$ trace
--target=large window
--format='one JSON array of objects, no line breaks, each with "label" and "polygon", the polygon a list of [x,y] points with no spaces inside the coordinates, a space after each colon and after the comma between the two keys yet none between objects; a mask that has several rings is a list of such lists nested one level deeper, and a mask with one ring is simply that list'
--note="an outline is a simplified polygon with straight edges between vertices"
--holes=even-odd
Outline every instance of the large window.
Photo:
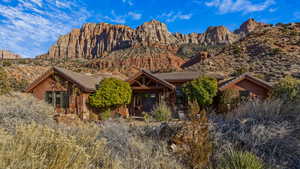
[{"label": "large window", "polygon": [[67,92],[61,91],[47,91],[45,97],[45,101],[50,104],[51,104],[56,107],[59,108],[66,108],[68,107],[69,99]]}]

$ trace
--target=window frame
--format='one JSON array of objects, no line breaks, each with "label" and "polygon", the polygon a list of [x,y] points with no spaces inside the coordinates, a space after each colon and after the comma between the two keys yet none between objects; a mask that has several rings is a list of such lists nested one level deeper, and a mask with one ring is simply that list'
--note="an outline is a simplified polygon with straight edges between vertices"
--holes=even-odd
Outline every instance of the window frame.
[{"label": "window frame", "polygon": [[69,108],[69,96],[67,92],[68,91],[46,91],[45,96],[45,100],[49,105],[50,103],[53,107],[60,108]]}]

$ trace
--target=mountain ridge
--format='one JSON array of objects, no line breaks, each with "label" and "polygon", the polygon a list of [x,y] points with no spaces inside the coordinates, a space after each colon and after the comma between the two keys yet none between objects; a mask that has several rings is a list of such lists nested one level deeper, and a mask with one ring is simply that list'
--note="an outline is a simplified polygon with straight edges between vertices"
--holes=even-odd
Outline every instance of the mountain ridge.
[{"label": "mountain ridge", "polygon": [[69,33],[60,37],[54,45],[50,47],[49,52],[37,57],[45,59],[54,58],[78,58],[91,59],[105,57],[111,52],[122,49],[138,47],[144,46],[164,48],[167,49],[172,49],[175,54],[180,45],[190,43],[202,45],[224,45],[231,44],[255,29],[258,26],[266,25],[258,22],[250,18],[248,21],[244,22],[238,30],[231,32],[224,26],[214,26],[208,27],[204,33],[192,33],[188,34],[174,33],[169,32],[167,25],[156,20],[151,20],[150,22],[146,22],[134,29],[125,25],[116,25],[105,23],[86,23],[79,29],[74,29]]}]

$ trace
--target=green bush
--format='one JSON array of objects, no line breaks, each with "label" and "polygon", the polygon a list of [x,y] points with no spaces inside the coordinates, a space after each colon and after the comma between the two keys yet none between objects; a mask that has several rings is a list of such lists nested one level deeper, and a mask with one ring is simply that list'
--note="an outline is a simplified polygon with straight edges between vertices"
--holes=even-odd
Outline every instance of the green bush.
[{"label": "green bush", "polygon": [[262,160],[261,160],[255,155],[249,152],[241,152],[235,151],[229,150],[231,151],[226,152],[223,156],[219,163],[219,169],[263,169],[265,168]]},{"label": "green bush", "polygon": [[218,89],[217,80],[213,78],[209,77],[202,76],[192,81],[185,84],[184,84],[182,89],[183,91],[190,101],[197,101],[197,102],[201,107],[202,108],[209,105],[213,103],[213,99],[217,94]]},{"label": "green bush", "polygon": [[8,77],[7,74],[4,69],[0,67],[0,95],[8,94],[11,90]]},{"label": "green bush", "polygon": [[126,82],[115,78],[108,78],[103,80],[99,83],[99,87],[96,92],[89,97],[89,104],[94,107],[97,108],[106,108],[115,107],[123,105],[129,104],[131,100],[132,92],[130,85]]},{"label": "green bush", "polygon": [[158,121],[167,121],[171,119],[172,112],[168,105],[167,105],[165,101],[160,101],[160,103],[154,107],[152,114],[153,114],[155,119]]},{"label": "green bush", "polygon": [[300,80],[294,78],[290,76],[287,76],[279,81],[275,86],[274,84],[273,94],[272,92],[273,97],[282,99],[286,101],[293,101],[299,98],[300,92]]}]

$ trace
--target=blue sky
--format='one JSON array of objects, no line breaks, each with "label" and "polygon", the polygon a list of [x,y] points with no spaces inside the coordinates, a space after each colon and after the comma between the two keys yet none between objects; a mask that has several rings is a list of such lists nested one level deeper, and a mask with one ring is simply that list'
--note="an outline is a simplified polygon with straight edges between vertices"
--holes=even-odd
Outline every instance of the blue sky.
[{"label": "blue sky", "polygon": [[300,22],[300,0],[171,0],[74,0],[0,0],[0,49],[6,49],[26,57],[33,57],[47,52],[51,45],[53,45],[60,35],[70,32],[72,28],[80,28],[83,23],[90,22],[106,22],[116,24],[124,24],[134,28],[144,22],[154,19],[165,22],[171,32],[176,32],[187,33],[196,32],[200,33],[205,31],[208,26],[224,25],[231,30],[238,28],[240,24],[249,18],[253,18],[259,21],[269,23],[276,23],[281,22],[285,23],[292,22]]}]

